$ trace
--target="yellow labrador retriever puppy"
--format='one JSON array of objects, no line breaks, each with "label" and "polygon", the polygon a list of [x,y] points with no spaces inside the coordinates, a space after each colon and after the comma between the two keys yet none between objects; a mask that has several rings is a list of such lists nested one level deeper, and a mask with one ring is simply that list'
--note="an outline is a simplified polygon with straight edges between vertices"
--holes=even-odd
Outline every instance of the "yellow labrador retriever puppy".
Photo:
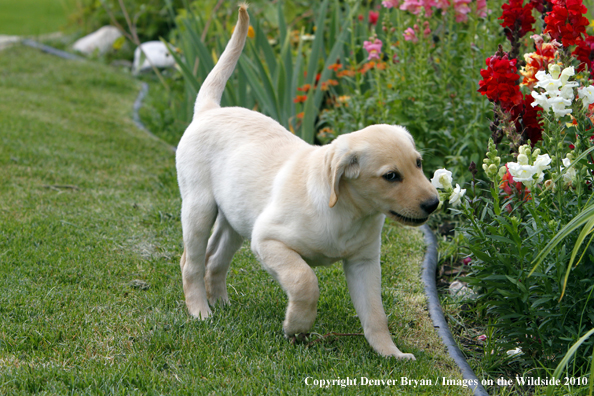
[{"label": "yellow labrador retriever puppy", "polygon": [[181,217],[185,250],[181,260],[184,293],[189,314],[204,319],[211,315],[210,305],[229,302],[226,285],[226,276],[232,257],[246,237],[251,240],[251,248],[263,266],[280,284],[288,296],[289,301],[283,326],[286,337],[310,331],[316,317],[319,288],[312,266],[326,266],[342,259],[351,297],[369,343],[379,354],[404,359],[415,359],[412,354],[403,353],[395,346],[389,331],[380,293],[381,279],[380,258],[381,230],[386,216],[404,224],[416,226],[424,223],[439,204],[437,192],[422,172],[421,159],[410,134],[400,126],[376,125],[339,137],[331,144],[321,147],[309,145],[288,131],[273,119],[248,109],[235,107],[221,108],[220,101],[226,82],[233,71],[244,46],[249,24],[247,5],[240,5],[238,24],[222,56],[203,84],[197,97],[194,118],[180,141],[176,158],[179,184],[183,201]]}]

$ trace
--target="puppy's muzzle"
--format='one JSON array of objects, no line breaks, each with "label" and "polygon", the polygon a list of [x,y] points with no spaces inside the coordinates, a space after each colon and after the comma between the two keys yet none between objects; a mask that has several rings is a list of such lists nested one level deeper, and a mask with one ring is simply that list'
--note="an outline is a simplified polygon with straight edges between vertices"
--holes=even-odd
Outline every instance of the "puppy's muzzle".
[{"label": "puppy's muzzle", "polygon": [[433,198],[424,202],[420,204],[421,209],[428,215],[429,215],[435,211],[438,207],[440,202],[438,197],[433,197]]}]

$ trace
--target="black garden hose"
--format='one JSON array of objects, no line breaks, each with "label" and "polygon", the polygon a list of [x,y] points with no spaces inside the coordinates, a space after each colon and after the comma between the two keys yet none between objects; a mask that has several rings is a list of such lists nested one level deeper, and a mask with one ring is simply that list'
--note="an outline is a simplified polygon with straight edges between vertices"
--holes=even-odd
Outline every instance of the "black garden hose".
[{"label": "black garden hose", "polygon": [[431,230],[426,224],[421,227],[427,247],[422,266],[423,270],[422,277],[428,304],[428,310],[434,326],[440,337],[447,348],[448,353],[456,363],[469,386],[472,389],[475,396],[488,396],[488,394],[481,384],[481,382],[468,364],[464,356],[458,347],[453,337],[446,321],[441,307],[436,285],[436,271],[438,259],[437,244],[437,239]]}]

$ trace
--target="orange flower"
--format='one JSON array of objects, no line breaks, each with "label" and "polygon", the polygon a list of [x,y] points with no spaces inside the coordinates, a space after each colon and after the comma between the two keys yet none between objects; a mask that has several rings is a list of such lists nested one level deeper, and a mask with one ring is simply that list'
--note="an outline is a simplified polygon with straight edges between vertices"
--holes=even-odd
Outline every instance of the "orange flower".
[{"label": "orange flower", "polygon": [[348,102],[350,98],[350,96],[344,95],[337,97],[337,106],[343,105],[346,107],[348,107]]},{"label": "orange flower", "polygon": [[305,84],[304,86],[297,88],[297,90],[303,92],[307,92],[311,89],[311,85],[309,84]]},{"label": "orange flower", "polygon": [[353,77],[357,74],[356,73],[354,70],[343,70],[338,72],[337,71],[336,76],[339,78],[346,77],[344,76]]},{"label": "orange flower", "polygon": [[386,63],[384,62],[378,62],[376,66],[377,69],[380,70],[385,70],[386,68]]},{"label": "orange flower", "polygon": [[323,127],[317,134],[318,138],[330,138],[333,136],[334,132],[331,128],[327,127]]},{"label": "orange flower", "polygon": [[304,116],[304,112],[299,112],[301,113],[296,114],[296,116],[298,119],[302,119]]},{"label": "orange flower", "polygon": [[336,72],[337,71],[342,68],[342,65],[338,63],[333,63],[335,64],[331,64],[328,68],[328,69],[333,70]]},{"label": "orange flower", "polygon": [[295,97],[293,101],[295,102],[293,103],[301,103],[306,101],[307,99],[307,95],[299,95]]},{"label": "orange flower", "polygon": [[322,82],[321,85],[321,90],[323,91],[327,91],[328,89],[328,83],[326,82]]},{"label": "orange flower", "polygon": [[358,71],[362,74],[364,74],[368,71],[374,68],[375,66],[375,62],[373,61],[371,61],[367,63],[363,65],[363,67]]},{"label": "orange flower", "polygon": [[329,79],[328,81],[327,79],[327,83],[328,85],[337,86],[339,84],[337,80]]},{"label": "orange flower", "polygon": [[543,43],[541,44],[537,43],[537,50],[533,53],[523,54],[527,65],[520,72],[524,77],[521,84],[531,89],[536,84],[537,80],[535,76],[538,71],[543,70],[548,70],[548,65],[552,63],[557,53],[557,45],[554,43]]}]

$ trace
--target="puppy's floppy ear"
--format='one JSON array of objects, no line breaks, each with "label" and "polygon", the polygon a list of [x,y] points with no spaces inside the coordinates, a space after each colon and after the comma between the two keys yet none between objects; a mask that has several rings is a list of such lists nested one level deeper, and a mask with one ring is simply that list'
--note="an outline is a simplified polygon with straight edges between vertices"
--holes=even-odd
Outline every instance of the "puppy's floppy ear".
[{"label": "puppy's floppy ear", "polygon": [[339,184],[340,180],[343,176],[348,179],[353,179],[359,177],[360,169],[359,156],[351,150],[333,150],[330,154],[329,163],[329,176],[331,192],[330,196],[329,207],[334,207],[338,199],[339,189]]}]

